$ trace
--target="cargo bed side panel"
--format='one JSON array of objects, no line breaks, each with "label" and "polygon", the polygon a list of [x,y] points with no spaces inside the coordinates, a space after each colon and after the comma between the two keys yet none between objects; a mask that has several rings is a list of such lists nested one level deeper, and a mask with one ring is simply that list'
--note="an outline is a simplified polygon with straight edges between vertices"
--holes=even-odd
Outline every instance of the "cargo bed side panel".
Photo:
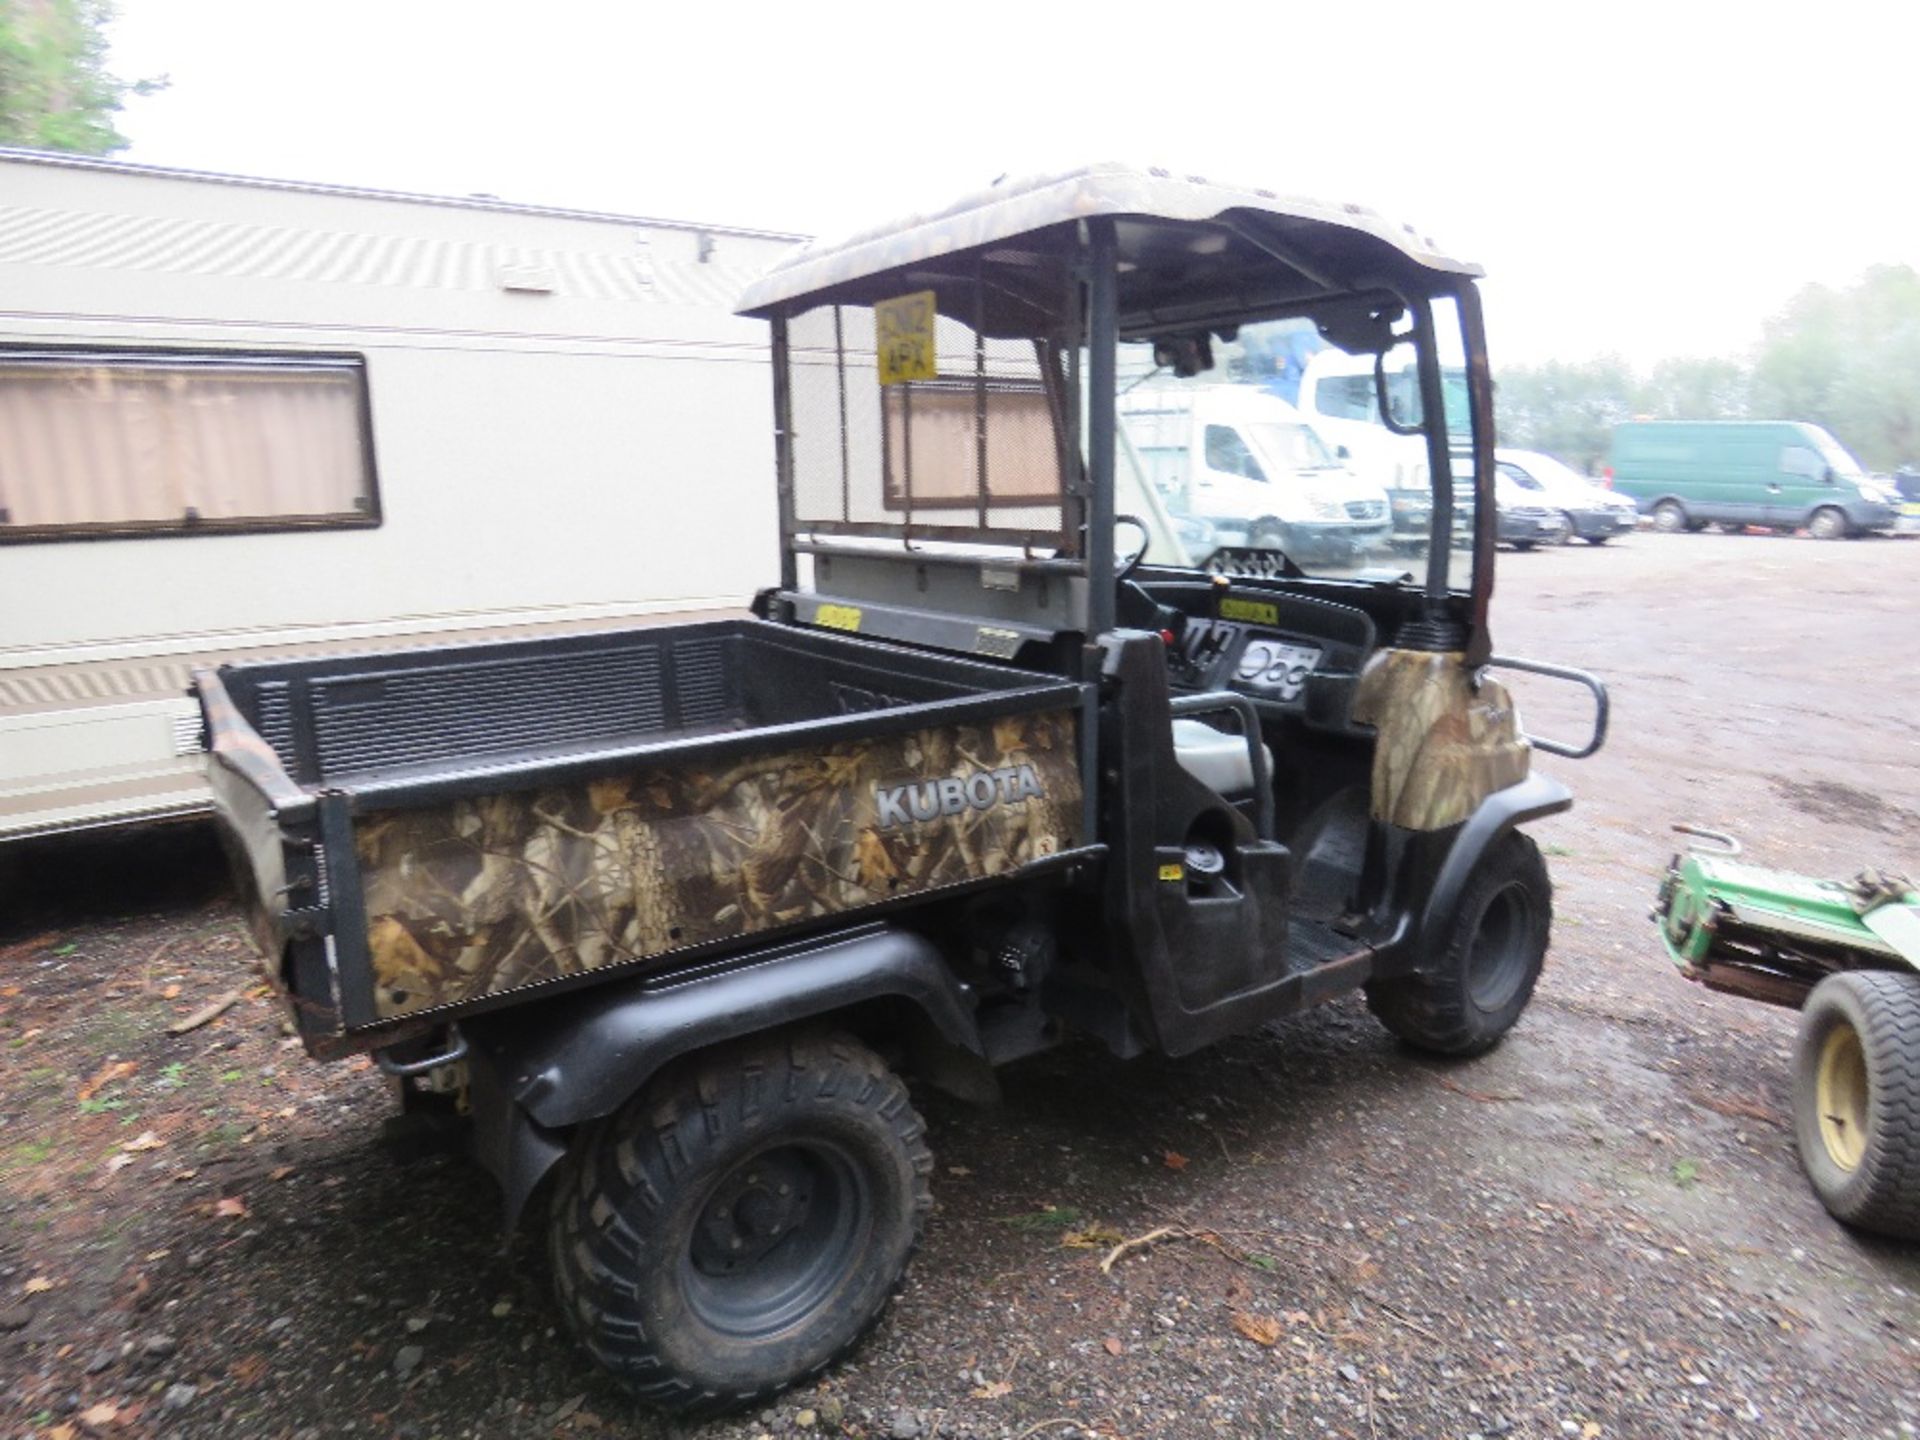
[{"label": "cargo bed side panel", "polygon": [[687,756],[645,764],[627,774],[358,815],[353,838],[365,900],[371,1004],[345,1007],[383,1023],[611,967],[639,967],[683,949],[801,924],[902,898],[1002,876],[1084,843],[1077,712],[1057,709],[723,758]]}]

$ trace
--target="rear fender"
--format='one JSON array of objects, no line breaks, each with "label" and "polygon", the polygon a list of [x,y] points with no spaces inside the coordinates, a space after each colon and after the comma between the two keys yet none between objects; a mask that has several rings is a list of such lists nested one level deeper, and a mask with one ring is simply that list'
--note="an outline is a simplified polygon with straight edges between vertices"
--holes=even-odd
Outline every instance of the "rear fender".
[{"label": "rear fender", "polygon": [[886,1015],[891,1036],[905,1042],[928,1081],[972,1099],[992,1099],[995,1084],[973,1016],[971,996],[930,941],[905,930],[875,924],[827,939],[779,947],[649,984],[597,986],[540,1006],[514,1006],[463,1022],[477,1071],[488,1072],[485,1085],[475,1085],[476,1151],[501,1184],[511,1224],[548,1169],[562,1156],[567,1130],[613,1113],[670,1062],[709,1047],[802,1021]]},{"label": "rear fender", "polygon": [[1422,916],[1416,953],[1428,957],[1442,953],[1457,907],[1471,877],[1483,859],[1505,836],[1522,824],[1571,809],[1572,795],[1566,785],[1535,771],[1517,783],[1494,792],[1481,801],[1456,835],[1431,887]]}]

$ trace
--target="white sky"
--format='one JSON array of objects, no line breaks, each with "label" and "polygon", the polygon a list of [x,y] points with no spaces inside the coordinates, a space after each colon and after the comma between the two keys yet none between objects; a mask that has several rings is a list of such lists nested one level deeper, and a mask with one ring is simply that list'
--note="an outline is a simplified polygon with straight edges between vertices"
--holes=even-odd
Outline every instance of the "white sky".
[{"label": "white sky", "polygon": [[1724,3],[1550,0],[1508,6],[1351,0],[1071,5],[938,0],[894,4],[437,0],[124,0],[111,63],[122,76],[171,75],[166,93],[130,102],[121,122],[134,161],[832,233],[942,202],[1002,175],[1114,158],[1375,206],[1483,265],[1494,363],[1622,352],[1635,360],[1744,349],[1763,319],[1809,279],[1843,285],[1874,261],[1920,263],[1920,8],[1909,0]]}]

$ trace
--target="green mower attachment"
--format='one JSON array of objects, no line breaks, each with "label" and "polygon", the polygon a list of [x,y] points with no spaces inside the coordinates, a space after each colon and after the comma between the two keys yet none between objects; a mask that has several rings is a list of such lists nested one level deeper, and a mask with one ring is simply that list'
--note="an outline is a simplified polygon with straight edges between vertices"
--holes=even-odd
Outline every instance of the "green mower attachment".
[{"label": "green mower attachment", "polygon": [[1716,852],[1691,849],[1672,858],[1652,913],[1668,955],[1686,977],[1716,989],[1798,1009],[1814,986],[1830,974],[1853,969],[1920,970],[1920,894],[1904,877],[1868,869],[1849,881],[1822,880],[1741,862],[1741,845],[1729,835],[1690,825],[1675,825],[1675,830],[1713,843]]},{"label": "green mower attachment", "polygon": [[1791,1078],[1795,1138],[1804,1170],[1823,1204],[1844,1223],[1898,1237],[1920,1240],[1920,894],[1906,877],[1869,869],[1847,882],[1816,879],[1739,862],[1740,846],[1731,836],[1687,824],[1673,828],[1714,845],[1673,856],[1652,913],[1667,953],[1684,976],[1713,989],[1801,1010]]}]

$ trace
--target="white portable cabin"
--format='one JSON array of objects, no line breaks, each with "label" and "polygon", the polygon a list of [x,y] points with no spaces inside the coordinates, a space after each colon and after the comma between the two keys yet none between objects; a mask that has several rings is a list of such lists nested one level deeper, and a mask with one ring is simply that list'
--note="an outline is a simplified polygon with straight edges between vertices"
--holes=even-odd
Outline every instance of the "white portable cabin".
[{"label": "white portable cabin", "polygon": [[194,812],[204,804],[196,709],[185,694],[190,666],[213,659],[619,625],[645,616],[737,608],[777,575],[767,329],[730,313],[740,291],[798,237],[713,225],[187,172],[0,149],[0,839]]}]

